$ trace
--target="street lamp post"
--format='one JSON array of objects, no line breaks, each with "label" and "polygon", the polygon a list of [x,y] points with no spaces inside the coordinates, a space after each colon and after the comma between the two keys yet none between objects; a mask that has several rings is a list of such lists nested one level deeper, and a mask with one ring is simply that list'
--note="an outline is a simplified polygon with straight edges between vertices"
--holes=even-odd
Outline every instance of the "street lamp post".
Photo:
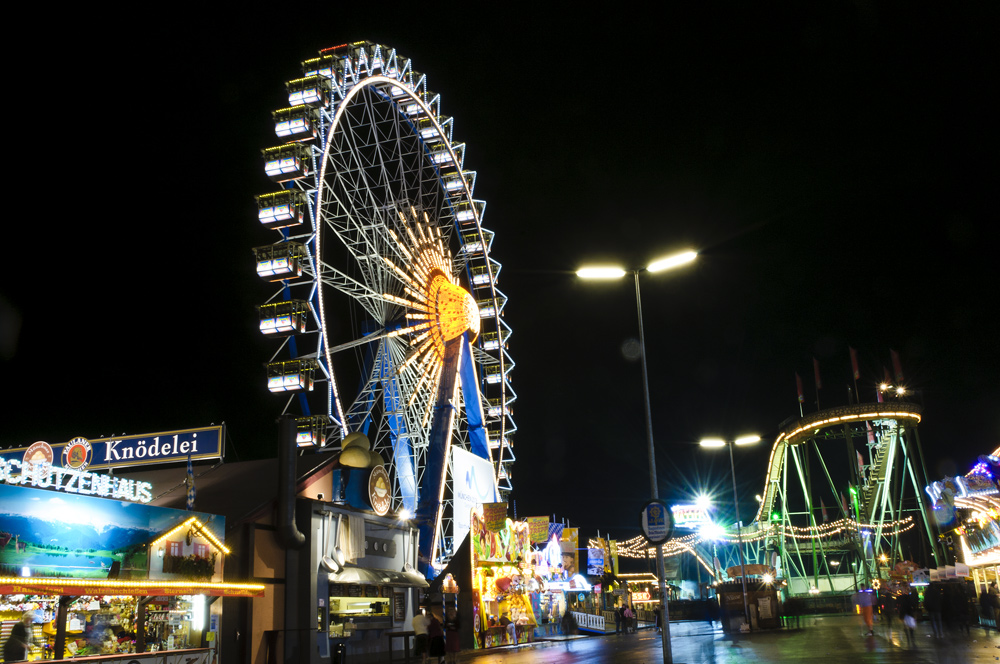
[{"label": "street lamp post", "polygon": [[[617,267],[584,267],[577,271],[578,276],[585,279],[613,279],[620,278],[631,272],[634,278],[641,358],[642,362],[643,389],[645,406],[646,432],[651,497],[655,500],[659,499],[652,427],[651,407],[642,312],[639,273],[643,271],[654,272],[670,269],[693,261],[697,254],[692,250],[655,261],[645,268],[627,270]],[[669,613],[666,590],[662,543],[658,543],[656,547],[657,565],[657,574],[659,582],[662,623],[661,635],[663,656],[663,661],[667,664],[672,662],[669,627]]]},{"label": "street lamp post", "polygon": [[742,535],[742,524],[739,512],[738,497],[735,476],[735,467],[733,445],[749,445],[759,441],[760,437],[755,435],[739,437],[733,441],[712,438],[700,440],[700,445],[704,447],[717,447],[728,446],[730,454],[733,493],[737,524],[738,548],[741,572],[742,589],[744,608],[744,619],[748,627],[752,631],[752,625],[749,612],[746,579],[746,574]]}]

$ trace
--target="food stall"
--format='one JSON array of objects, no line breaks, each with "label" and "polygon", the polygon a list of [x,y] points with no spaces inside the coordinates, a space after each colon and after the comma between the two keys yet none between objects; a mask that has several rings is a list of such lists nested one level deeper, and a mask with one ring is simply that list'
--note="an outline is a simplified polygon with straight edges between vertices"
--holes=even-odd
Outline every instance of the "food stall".
[{"label": "food stall", "polygon": [[47,443],[34,443],[21,458],[0,457],[0,502],[5,506],[0,517],[0,612],[6,637],[14,623],[30,612],[32,639],[28,660],[98,655],[136,654],[132,659],[143,663],[142,652],[183,651],[191,662],[209,662],[215,654],[221,610],[220,596],[254,597],[263,593],[262,585],[222,583],[223,560],[228,551],[219,536],[224,530],[224,519],[211,514],[170,509],[148,505],[153,493],[151,484],[94,472],[83,466],[63,466],[53,463],[54,453]]},{"label": "food stall", "polygon": [[505,516],[505,512],[491,517],[484,516],[483,505],[473,509],[470,532],[474,642],[476,649],[531,642],[537,622],[530,594],[539,587],[531,562],[528,523],[515,522]]}]

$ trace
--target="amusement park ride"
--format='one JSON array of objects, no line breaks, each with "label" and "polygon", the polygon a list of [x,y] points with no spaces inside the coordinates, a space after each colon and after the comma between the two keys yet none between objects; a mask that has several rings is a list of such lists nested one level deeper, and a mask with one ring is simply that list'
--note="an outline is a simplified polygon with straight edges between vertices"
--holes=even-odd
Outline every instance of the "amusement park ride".
[{"label": "amusement park ride", "polygon": [[441,113],[441,96],[428,89],[427,78],[393,48],[365,41],[328,48],[302,63],[302,76],[286,83],[288,106],[273,112],[278,145],[263,150],[265,173],[279,188],[257,197],[259,223],[279,235],[274,243],[254,249],[259,277],[276,285],[272,297],[258,308],[262,333],[282,339],[267,365],[268,388],[274,393],[289,393],[283,412],[296,415],[298,446],[335,451],[349,434],[363,433],[390,474],[393,512],[413,515],[420,529],[421,559],[436,567],[445,564],[460,543],[455,540],[451,471],[452,449],[465,450],[491,464],[490,498],[504,501],[511,488],[513,391],[508,377],[514,365],[506,348],[511,331],[502,318],[507,297],[496,287],[501,265],[489,255],[494,233],[481,225],[486,203],[473,197],[477,173],[464,169],[465,144],[453,141],[454,119]]},{"label": "amusement park ride", "polygon": [[[747,566],[767,572],[758,575],[766,582],[786,581],[788,593],[798,595],[827,591],[845,591],[878,578],[896,564],[921,554],[929,563],[943,564],[932,525],[933,519],[923,488],[928,485],[917,428],[922,416],[919,405],[894,399],[875,403],[849,405],[821,410],[784,424],[773,444],[757,512],[750,524],[714,528],[704,522],[696,523],[697,529],[664,544],[665,557],[689,553],[718,581],[726,569],[739,577],[741,545]],[[645,558],[648,549],[638,539],[618,545],[625,555]],[[832,520],[821,496],[831,496]],[[904,545],[903,533],[917,531]]]}]

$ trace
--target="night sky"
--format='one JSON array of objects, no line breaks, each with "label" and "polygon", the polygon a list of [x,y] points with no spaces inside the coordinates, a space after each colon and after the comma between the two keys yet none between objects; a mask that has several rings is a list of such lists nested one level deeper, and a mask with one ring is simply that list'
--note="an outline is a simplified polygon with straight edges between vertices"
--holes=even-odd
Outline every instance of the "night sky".
[{"label": "night sky", "polygon": [[508,297],[517,462],[511,473],[517,516],[554,514],[584,528],[626,537],[638,534],[638,512],[649,491],[634,289],[631,282],[581,282],[573,270],[599,260],[639,268],[660,256],[691,247],[702,253],[691,267],[641,278],[660,493],[669,501],[689,500],[702,487],[729,496],[729,455],[696,447],[701,437],[759,433],[765,442],[737,454],[741,511],[752,514],[778,424],[798,413],[795,372],[806,386],[805,412],[816,410],[812,358],[821,366],[823,407],[846,404],[852,382],[848,346],[859,350],[862,398],[871,402],[893,348],[925,417],[919,429],[932,479],[967,471],[977,456],[1000,446],[1000,354],[997,339],[996,192],[996,7],[988,3],[853,3],[686,6],[659,12],[469,14],[469,4],[378,13],[369,5],[314,5],[269,7],[283,17],[249,11],[162,19],[113,32],[87,23],[56,26],[8,78],[26,120],[9,156],[26,188],[10,182],[0,302],[0,359],[4,388],[0,447],[228,423],[230,461],[274,455],[281,402],[266,391],[263,367],[274,344],[257,332],[255,308],[271,291],[255,276],[251,248],[273,240],[256,222],[254,194],[270,191],[259,150],[277,144],[269,111],[285,105],[284,85],[319,48],[364,38],[393,46],[427,76],[466,151],[465,167],[478,172],[475,196],[488,202],[483,225],[496,233],[492,256],[504,265],[497,285]]}]

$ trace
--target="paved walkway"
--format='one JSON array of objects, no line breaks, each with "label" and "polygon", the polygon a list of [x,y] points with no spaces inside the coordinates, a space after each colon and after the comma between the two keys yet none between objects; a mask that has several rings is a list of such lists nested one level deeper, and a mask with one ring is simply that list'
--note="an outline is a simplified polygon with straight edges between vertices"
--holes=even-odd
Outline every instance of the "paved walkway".
[{"label": "paved walkway", "polygon": [[[762,632],[746,635],[730,635],[703,622],[671,623],[671,651],[673,664],[736,664],[766,662],[822,664],[846,663],[851,664],[883,663],[894,664],[983,664],[1000,662],[1000,640],[994,631],[987,637],[981,628],[973,628],[970,635],[952,634],[943,639],[932,639],[929,622],[920,623],[916,630],[914,646],[910,648],[897,620],[892,629],[877,623],[873,637],[863,636],[860,621],[854,616],[811,616],[803,618],[800,628]],[[466,651],[460,655],[461,664],[660,664],[664,661],[659,636],[650,629],[631,635],[587,636],[484,651]]]}]

